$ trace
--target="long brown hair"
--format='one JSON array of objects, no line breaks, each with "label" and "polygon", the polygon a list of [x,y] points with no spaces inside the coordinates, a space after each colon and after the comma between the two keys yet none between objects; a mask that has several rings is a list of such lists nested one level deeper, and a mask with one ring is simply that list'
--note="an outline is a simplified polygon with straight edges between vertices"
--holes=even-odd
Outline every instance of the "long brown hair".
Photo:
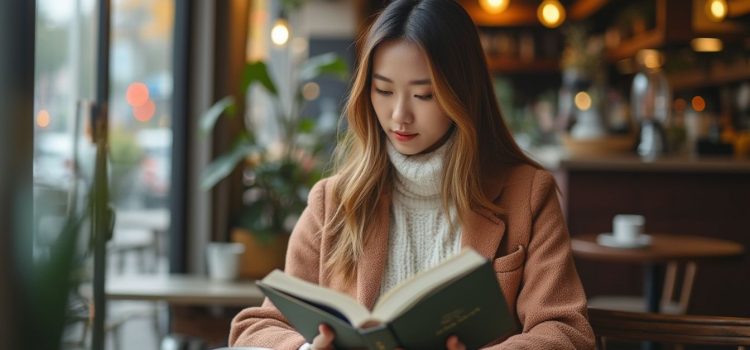
[{"label": "long brown hair", "polygon": [[482,175],[492,169],[501,168],[502,164],[525,163],[538,167],[536,163],[524,155],[513,139],[502,118],[475,25],[461,5],[452,0],[396,0],[386,7],[371,26],[359,40],[359,61],[345,112],[348,128],[336,151],[336,172],[338,176],[334,191],[338,206],[328,226],[337,235],[326,266],[331,273],[342,273],[347,281],[354,277],[357,263],[362,254],[368,218],[372,217],[381,195],[390,188],[393,171],[386,152],[387,138],[378,122],[370,97],[373,52],[385,41],[403,39],[415,43],[423,51],[429,63],[434,94],[440,106],[455,124],[453,142],[444,162],[442,192],[443,207],[455,206],[459,223],[463,223],[464,212],[482,207],[493,210],[500,210],[482,191]]}]

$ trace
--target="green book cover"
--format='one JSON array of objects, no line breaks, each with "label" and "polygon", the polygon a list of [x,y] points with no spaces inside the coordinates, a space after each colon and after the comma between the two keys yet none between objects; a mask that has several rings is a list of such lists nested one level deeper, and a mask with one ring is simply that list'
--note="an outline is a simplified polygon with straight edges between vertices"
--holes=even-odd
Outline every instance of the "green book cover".
[{"label": "green book cover", "polygon": [[259,287],[296,329],[310,343],[317,334],[319,324],[324,323],[330,326],[336,334],[334,346],[339,349],[392,349],[398,347],[409,349],[444,349],[447,338],[456,334],[468,349],[476,349],[497,339],[508,335],[515,330],[514,316],[510,315],[490,262],[471,249],[466,249],[461,253],[430,269],[404,282],[381,297],[371,312],[348,295],[275,271],[258,283]]}]

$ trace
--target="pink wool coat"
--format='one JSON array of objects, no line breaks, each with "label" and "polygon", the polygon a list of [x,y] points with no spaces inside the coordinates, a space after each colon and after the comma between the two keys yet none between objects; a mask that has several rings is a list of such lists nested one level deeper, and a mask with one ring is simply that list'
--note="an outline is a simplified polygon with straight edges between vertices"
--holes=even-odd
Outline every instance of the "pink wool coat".
[{"label": "pink wool coat", "polygon": [[[462,227],[461,247],[472,247],[485,257],[492,259],[497,278],[510,309],[517,317],[519,333],[496,341],[487,349],[594,349],[594,335],[587,320],[586,298],[572,259],[568,232],[561,211],[553,178],[548,172],[525,165],[518,165],[501,171],[501,175],[485,183],[484,190],[505,213],[496,213],[485,210],[471,211]],[[324,229],[334,210],[332,183],[335,178],[321,180],[311,191],[306,208],[294,230],[289,243],[285,272],[312,282],[342,291],[354,297],[362,304],[372,308],[379,294],[387,257],[391,199],[389,193],[382,196],[372,221],[368,226],[362,259],[357,266],[356,283],[347,284],[338,277],[329,278],[324,268],[325,258],[332,247],[333,235]],[[244,309],[233,319],[229,339],[230,346],[259,346],[277,349],[296,349],[306,342],[286,321],[276,308],[266,299],[262,306]]]}]

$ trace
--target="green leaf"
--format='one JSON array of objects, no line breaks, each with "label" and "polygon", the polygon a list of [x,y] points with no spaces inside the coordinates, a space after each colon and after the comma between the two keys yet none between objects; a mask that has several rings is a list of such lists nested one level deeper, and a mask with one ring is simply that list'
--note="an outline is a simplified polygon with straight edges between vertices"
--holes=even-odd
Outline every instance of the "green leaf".
[{"label": "green leaf", "polygon": [[302,119],[300,119],[298,123],[298,131],[301,133],[311,133],[315,128],[315,123],[312,119],[306,118]]},{"label": "green leaf", "polygon": [[302,0],[282,0],[282,5],[285,10],[289,12],[295,11],[299,9],[303,4],[306,1]]},{"label": "green leaf", "polygon": [[204,135],[211,131],[219,117],[226,111],[230,115],[234,115],[234,110],[235,102],[233,96],[226,96],[212,105],[208,111],[201,117],[200,122],[200,129],[203,135]]},{"label": "green leaf", "polygon": [[270,76],[265,62],[261,61],[257,61],[246,64],[243,72],[241,84],[241,90],[243,95],[246,93],[248,88],[254,83],[258,82],[270,93],[275,96],[278,96],[278,91],[273,81]]},{"label": "green leaf", "polygon": [[234,146],[232,150],[228,153],[219,157],[206,167],[201,177],[201,188],[206,189],[210,189],[234,170],[239,163],[245,159],[248,155],[261,152],[259,147],[246,138],[241,138]]},{"label": "green leaf", "polygon": [[29,349],[55,349],[59,347],[65,325],[68,301],[69,291],[73,290],[72,279],[72,272],[75,266],[78,237],[88,213],[84,213],[76,216],[68,216],[60,234],[51,247],[49,256],[38,258],[33,267],[34,274],[30,277],[33,284],[31,289],[33,304],[31,310],[26,310],[31,314],[30,319],[33,324],[28,331],[32,332],[36,331],[41,333],[27,333],[25,342]]},{"label": "green leaf", "polygon": [[299,72],[299,79],[302,81],[308,81],[323,75],[331,75],[343,80],[347,78],[348,74],[348,65],[342,58],[334,53],[328,53],[312,57],[304,63]]}]

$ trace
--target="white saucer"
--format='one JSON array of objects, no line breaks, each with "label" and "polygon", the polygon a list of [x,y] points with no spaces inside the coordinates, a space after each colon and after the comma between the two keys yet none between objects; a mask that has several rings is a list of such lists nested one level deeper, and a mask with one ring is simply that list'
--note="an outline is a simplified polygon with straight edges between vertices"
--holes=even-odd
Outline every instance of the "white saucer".
[{"label": "white saucer", "polygon": [[646,234],[642,234],[636,237],[636,239],[632,241],[623,241],[618,239],[611,233],[602,233],[597,236],[597,243],[604,246],[618,248],[640,248],[648,246],[651,244],[651,236]]}]

